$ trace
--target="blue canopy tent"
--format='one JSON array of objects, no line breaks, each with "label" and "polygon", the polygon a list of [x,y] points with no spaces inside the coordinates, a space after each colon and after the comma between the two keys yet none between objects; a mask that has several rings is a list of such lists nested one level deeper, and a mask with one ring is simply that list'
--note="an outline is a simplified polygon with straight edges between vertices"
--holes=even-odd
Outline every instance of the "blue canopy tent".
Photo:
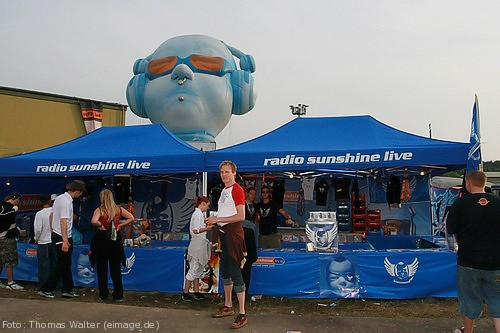
[{"label": "blue canopy tent", "polygon": [[218,164],[225,159],[235,161],[239,171],[254,172],[316,170],[326,169],[331,170],[356,170],[378,168],[415,167],[440,168],[434,170],[458,169],[464,167],[469,144],[434,139],[418,136],[398,130],[382,123],[370,116],[346,116],[341,117],[297,118],[270,132],[259,137],[237,145],[222,149],[208,152],[206,156],[207,171],[218,171]]},{"label": "blue canopy tent", "polygon": [[135,175],[150,174],[186,173],[204,170],[204,153],[180,140],[161,125],[155,124],[153,125],[109,127],[104,127],[65,143],[30,153],[4,158],[0,158],[0,177],[66,176],[96,176],[122,174],[131,174]]},{"label": "blue canopy tent", "polygon": [[[16,191],[26,194],[31,194],[32,201],[36,203],[39,198],[36,193],[62,193],[68,179],[85,177],[90,199],[79,201],[79,210],[82,217],[79,229],[84,235],[84,241],[90,234],[90,217],[94,208],[98,205],[99,191],[116,175],[127,175],[151,177],[162,177],[168,174],[190,174],[204,170],[204,153],[180,140],[161,125],[155,125],[104,127],[65,143],[30,153],[10,157],[0,158],[0,195],[5,195],[9,192]],[[35,214],[32,209],[24,207],[22,214],[18,214],[18,219]],[[129,178],[131,187],[133,178]],[[136,194],[136,198],[141,198],[140,194]]]}]

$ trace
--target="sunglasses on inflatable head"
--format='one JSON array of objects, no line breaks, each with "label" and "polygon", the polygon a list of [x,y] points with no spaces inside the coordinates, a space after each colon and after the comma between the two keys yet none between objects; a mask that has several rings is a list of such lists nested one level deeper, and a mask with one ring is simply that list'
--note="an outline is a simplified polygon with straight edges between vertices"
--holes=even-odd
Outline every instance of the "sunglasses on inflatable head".
[{"label": "sunglasses on inflatable head", "polygon": [[186,64],[194,73],[204,73],[219,76],[223,76],[229,72],[233,71],[225,59],[219,57],[215,57],[203,55],[193,54],[186,58],[182,58],[175,56],[170,56],[152,60],[148,64],[146,75],[151,79],[172,73],[173,69],[179,64]]}]

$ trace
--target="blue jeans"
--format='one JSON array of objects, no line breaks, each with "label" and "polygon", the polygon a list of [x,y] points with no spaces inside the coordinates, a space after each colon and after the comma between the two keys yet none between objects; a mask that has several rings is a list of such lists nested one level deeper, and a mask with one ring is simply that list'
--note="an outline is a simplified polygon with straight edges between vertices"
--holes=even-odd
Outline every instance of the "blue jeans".
[{"label": "blue jeans", "polygon": [[52,235],[52,242],[57,258],[56,263],[50,274],[48,280],[41,286],[41,290],[45,292],[54,292],[56,288],[59,278],[62,282],[62,293],[69,292],[73,291],[74,285],[71,269],[72,263],[72,259],[73,243],[72,238],[68,238],[68,242],[71,244],[67,252],[62,252],[62,236],[59,235],[53,232]]},{"label": "blue jeans", "polygon": [[500,270],[492,271],[483,270],[466,267],[458,265],[457,270],[457,286],[459,306],[459,312],[468,318],[475,319],[479,318],[483,309],[483,303],[487,304],[491,316],[495,318],[500,318]]},{"label": "blue jeans", "polygon": [[38,266],[38,279],[40,283],[39,290],[41,290],[41,286],[46,283],[50,275],[50,274],[56,263],[56,255],[53,246],[52,242],[47,244],[38,244],[37,252]]}]

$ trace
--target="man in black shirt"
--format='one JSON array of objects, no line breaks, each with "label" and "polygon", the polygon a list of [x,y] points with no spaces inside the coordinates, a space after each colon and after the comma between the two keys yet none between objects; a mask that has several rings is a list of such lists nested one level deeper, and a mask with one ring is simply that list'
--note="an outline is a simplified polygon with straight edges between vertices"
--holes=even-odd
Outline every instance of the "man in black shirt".
[{"label": "man in black shirt", "polygon": [[7,284],[5,288],[13,290],[23,290],[24,288],[16,283],[13,279],[14,266],[18,264],[17,242],[16,238],[18,230],[16,224],[15,218],[19,203],[20,203],[21,195],[17,193],[14,193],[7,196],[4,201],[0,203],[0,274],[4,266],[6,267]]},{"label": "man in black shirt", "polygon": [[291,218],[290,214],[285,211],[282,207],[277,207],[271,199],[271,192],[269,187],[263,186],[261,189],[261,200],[257,205],[257,210],[260,219],[259,224],[259,246],[262,248],[281,248],[281,237],[278,233],[278,212],[285,218],[286,225],[293,225],[294,222]]},{"label": "man in black shirt", "polygon": [[494,318],[495,332],[500,333],[500,244],[499,240],[500,230],[500,203],[498,198],[485,192],[486,175],[481,171],[471,171],[466,176],[466,188],[469,193],[456,200],[451,209],[447,221],[447,232],[456,235],[458,246],[458,255],[457,288],[460,313],[464,316],[464,328],[456,331],[472,333],[474,321],[481,315],[483,308],[483,303],[487,303],[490,314]]}]

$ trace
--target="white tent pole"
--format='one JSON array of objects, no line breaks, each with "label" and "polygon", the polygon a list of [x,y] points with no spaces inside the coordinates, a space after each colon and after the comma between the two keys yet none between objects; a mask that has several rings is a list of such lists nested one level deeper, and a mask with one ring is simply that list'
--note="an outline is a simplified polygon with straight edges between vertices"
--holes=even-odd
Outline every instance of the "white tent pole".
[{"label": "white tent pole", "polygon": [[208,183],[207,178],[208,180],[208,176],[207,172],[203,172],[202,175],[202,190],[203,196],[208,196],[208,191],[207,187]]}]

